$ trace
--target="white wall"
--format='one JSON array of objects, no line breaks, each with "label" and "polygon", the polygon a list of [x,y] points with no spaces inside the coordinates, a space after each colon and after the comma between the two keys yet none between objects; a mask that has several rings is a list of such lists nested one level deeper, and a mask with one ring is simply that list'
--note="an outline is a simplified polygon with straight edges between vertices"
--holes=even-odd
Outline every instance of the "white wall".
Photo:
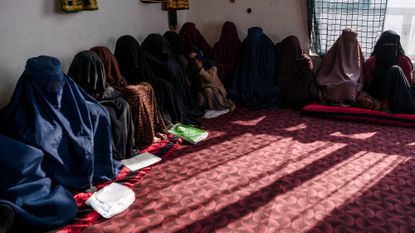
[{"label": "white wall", "polygon": [[[234,22],[238,29],[241,40],[245,38],[247,33],[247,29],[253,26],[259,26],[263,28],[265,33],[275,42],[279,41],[290,35],[296,35],[299,39],[304,50],[308,49],[307,22],[306,0],[235,0],[234,4],[227,0],[191,0],[191,9],[188,13],[187,20],[194,22],[205,37],[212,46],[219,38],[224,21],[228,20]],[[252,8],[252,13],[248,14],[246,10]]]},{"label": "white wall", "polygon": [[[154,32],[163,34],[167,29],[167,13],[161,10],[160,4],[144,4],[137,0],[99,0],[98,5],[100,9],[96,11],[89,11],[68,14],[60,11],[60,0],[2,0],[0,10],[0,108],[8,103],[17,81],[24,69],[25,63],[28,58],[44,54],[57,57],[61,60],[65,73],[75,54],[80,51],[85,50],[97,45],[107,46],[113,51],[117,37],[128,33],[137,38],[141,42],[147,34]],[[184,22],[187,13],[182,10],[179,14],[179,22]]]},{"label": "white wall", "polygon": [[[98,0],[100,10],[96,11],[74,13],[70,14],[61,12],[59,0],[2,0],[0,11],[0,107],[4,106],[9,100],[18,79],[23,71],[26,60],[31,57],[41,55],[48,55],[57,57],[62,61],[63,69],[66,72],[74,55],[78,52],[99,45],[105,45],[113,51],[117,37],[125,34],[129,34],[137,38],[141,42],[147,34],[154,32],[163,34],[167,27],[167,13],[161,10],[160,4],[144,4],[137,0]],[[206,38],[212,45],[218,39],[223,22],[227,20],[233,21],[237,25],[241,39],[245,38],[247,29],[253,25],[261,26],[275,43],[289,35],[296,35],[300,40],[304,50],[308,46],[306,19],[306,9],[304,0],[235,0],[235,3],[231,3],[227,0],[190,0],[191,9],[187,11],[179,11],[179,25],[187,20],[195,22]],[[251,14],[246,13],[247,8],[253,9]]]}]

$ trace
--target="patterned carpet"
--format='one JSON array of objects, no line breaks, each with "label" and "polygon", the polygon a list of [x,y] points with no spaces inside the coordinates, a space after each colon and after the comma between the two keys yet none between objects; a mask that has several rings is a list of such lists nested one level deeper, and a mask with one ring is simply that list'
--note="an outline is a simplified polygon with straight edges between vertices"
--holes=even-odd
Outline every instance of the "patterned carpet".
[{"label": "patterned carpet", "polygon": [[204,122],[204,127],[211,134],[207,140],[195,146],[184,146],[164,162],[153,168],[152,172],[134,189],[137,199],[129,209],[110,220],[102,221],[88,228],[83,232],[290,232],[414,232],[415,225],[415,134],[413,129],[311,118],[290,110],[258,111],[254,112],[242,109],[230,114]]}]

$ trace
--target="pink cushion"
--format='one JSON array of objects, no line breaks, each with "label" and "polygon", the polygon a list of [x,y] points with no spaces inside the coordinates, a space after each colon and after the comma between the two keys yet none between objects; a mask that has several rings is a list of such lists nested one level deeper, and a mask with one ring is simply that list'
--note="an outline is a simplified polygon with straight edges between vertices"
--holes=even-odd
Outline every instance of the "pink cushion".
[{"label": "pink cushion", "polygon": [[360,121],[387,125],[391,125],[411,127],[415,127],[415,114],[393,114],[379,111],[360,108],[354,107],[347,107],[331,106],[316,104],[309,104],[302,109],[303,113],[308,115],[346,120]]}]

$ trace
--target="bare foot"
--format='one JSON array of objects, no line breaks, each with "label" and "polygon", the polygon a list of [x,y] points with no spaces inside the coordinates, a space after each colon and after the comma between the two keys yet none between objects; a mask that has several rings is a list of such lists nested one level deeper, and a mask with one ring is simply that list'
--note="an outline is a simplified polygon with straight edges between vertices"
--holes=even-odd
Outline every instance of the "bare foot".
[{"label": "bare foot", "polygon": [[161,139],[157,137],[153,137],[153,143],[157,143],[161,141]]},{"label": "bare foot", "polygon": [[160,133],[156,133],[156,137],[160,138],[160,139],[164,140],[168,138],[166,134]]}]

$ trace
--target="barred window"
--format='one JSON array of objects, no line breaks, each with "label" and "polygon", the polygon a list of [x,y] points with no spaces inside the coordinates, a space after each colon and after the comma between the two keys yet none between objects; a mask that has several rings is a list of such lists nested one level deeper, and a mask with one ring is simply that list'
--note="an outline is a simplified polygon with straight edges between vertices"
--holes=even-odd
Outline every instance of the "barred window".
[{"label": "barred window", "polygon": [[348,28],[353,28],[358,34],[359,42],[366,57],[368,57],[373,49],[375,42],[379,37],[383,30],[384,23],[387,7],[388,0],[307,0],[309,16],[309,27],[311,38],[311,49],[318,54],[323,55],[328,51],[341,34],[343,29]]},{"label": "barred window", "polygon": [[384,29],[387,30],[393,30],[397,32],[401,37],[401,43],[406,53],[411,59],[415,60],[415,0],[388,0],[388,4]]}]

